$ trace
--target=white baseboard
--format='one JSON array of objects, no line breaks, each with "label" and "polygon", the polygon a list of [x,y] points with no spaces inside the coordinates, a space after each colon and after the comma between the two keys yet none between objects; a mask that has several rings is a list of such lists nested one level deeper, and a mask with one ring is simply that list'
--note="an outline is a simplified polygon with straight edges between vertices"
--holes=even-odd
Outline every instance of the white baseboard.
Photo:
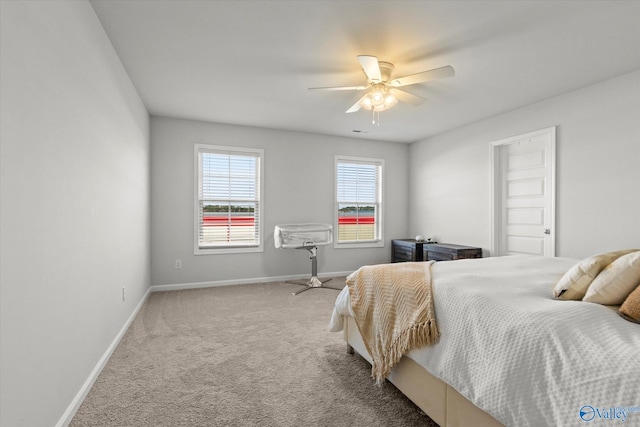
[{"label": "white baseboard", "polygon": [[[296,280],[304,280],[309,278],[310,274],[300,274],[296,275],[278,276],[243,279],[224,280],[218,281],[200,282],[176,284],[154,285],[150,287],[151,292],[169,291],[180,290],[225,286],[274,282]],[[336,272],[319,274],[318,277],[323,278],[347,276],[347,275],[352,273],[352,270],[347,272]]]},{"label": "white baseboard", "polygon": [[149,296],[152,289],[148,288],[141,300],[120,330],[114,339],[96,365],[62,416],[56,424],[56,427],[64,427],[68,426],[87,395],[111,356],[115,349]]}]

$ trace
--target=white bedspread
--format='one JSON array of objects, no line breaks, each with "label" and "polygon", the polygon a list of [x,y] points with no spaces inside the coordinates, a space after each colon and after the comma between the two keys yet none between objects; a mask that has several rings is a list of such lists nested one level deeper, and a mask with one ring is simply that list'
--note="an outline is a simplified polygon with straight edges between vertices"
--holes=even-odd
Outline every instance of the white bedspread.
[{"label": "white bedspread", "polygon": [[[472,402],[507,426],[580,426],[587,421],[591,425],[640,425],[640,326],[624,320],[610,307],[578,301],[559,301],[552,298],[552,287],[577,259],[514,256],[439,262],[432,267],[435,309],[441,336],[439,344],[412,351],[408,356],[454,388]],[[346,287],[337,299],[343,303],[334,310],[334,318],[349,311],[348,291]],[[332,319],[330,330],[342,330],[342,325]]]}]

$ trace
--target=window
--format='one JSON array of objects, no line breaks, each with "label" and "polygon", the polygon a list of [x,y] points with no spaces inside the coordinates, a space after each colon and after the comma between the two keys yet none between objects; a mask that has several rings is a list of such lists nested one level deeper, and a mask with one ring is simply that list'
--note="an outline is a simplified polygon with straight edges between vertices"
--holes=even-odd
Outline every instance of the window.
[{"label": "window", "polygon": [[382,228],[382,176],[384,160],[337,156],[335,160],[336,178],[336,221],[335,228],[337,232],[335,237],[335,247],[383,247]]},{"label": "window", "polygon": [[202,254],[253,252],[263,251],[262,240],[262,171],[263,149],[248,149],[196,144],[195,149],[196,178],[195,235],[195,254]]}]

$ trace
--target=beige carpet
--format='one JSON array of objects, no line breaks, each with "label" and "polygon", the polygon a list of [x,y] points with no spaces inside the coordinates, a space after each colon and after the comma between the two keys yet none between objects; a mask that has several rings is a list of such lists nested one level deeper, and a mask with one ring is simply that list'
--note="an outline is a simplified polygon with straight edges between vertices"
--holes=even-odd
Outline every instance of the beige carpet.
[{"label": "beige carpet", "polygon": [[[436,426],[433,422],[388,382],[379,389],[370,377],[370,365],[360,357],[347,354],[341,333],[329,333],[327,327],[337,290],[313,289],[292,297],[291,292],[301,287],[276,281],[272,283],[153,293],[125,335],[72,421],[72,426]],[[330,284],[344,285],[344,277]]]}]

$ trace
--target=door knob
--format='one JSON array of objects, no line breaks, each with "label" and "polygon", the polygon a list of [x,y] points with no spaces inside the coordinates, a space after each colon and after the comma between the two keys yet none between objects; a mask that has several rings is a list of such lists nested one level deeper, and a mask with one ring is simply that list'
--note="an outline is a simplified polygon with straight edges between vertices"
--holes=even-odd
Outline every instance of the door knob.
[{"label": "door knob", "polygon": [[550,235],[551,231],[550,228],[545,228],[544,230],[544,234]]}]

